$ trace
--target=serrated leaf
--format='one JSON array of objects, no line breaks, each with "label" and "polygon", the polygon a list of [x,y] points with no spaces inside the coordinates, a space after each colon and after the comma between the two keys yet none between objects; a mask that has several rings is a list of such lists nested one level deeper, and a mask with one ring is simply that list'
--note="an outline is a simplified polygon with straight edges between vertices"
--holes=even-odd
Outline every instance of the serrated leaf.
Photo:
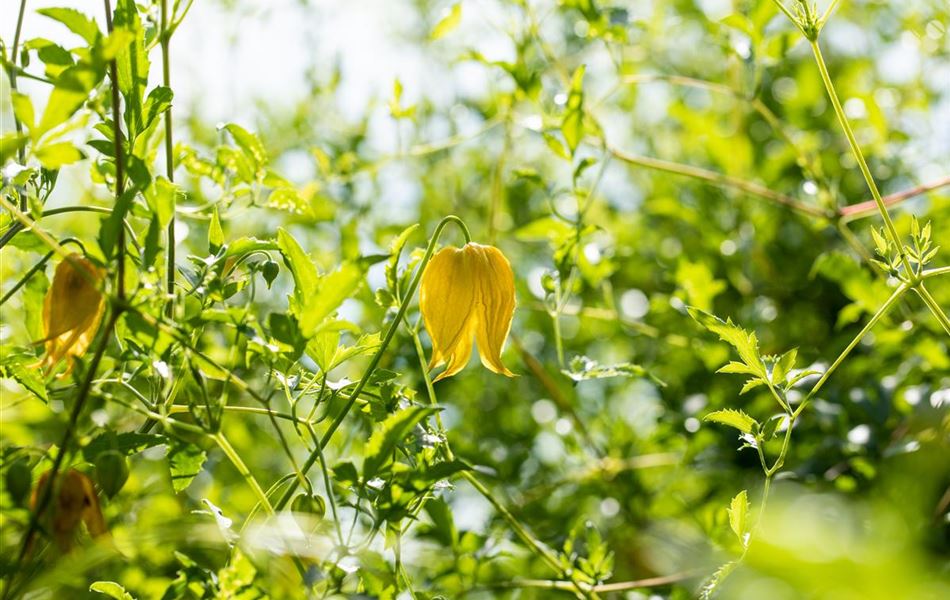
[{"label": "serrated leaf", "polygon": [[151,447],[167,443],[167,438],[162,435],[132,432],[116,433],[112,431],[108,431],[97,436],[82,448],[83,458],[88,462],[93,462],[98,455],[105,451],[114,450],[126,456],[131,456]]},{"label": "serrated leaf", "polygon": [[762,378],[752,378],[754,379],[747,380],[743,387],[742,387],[740,391],[740,395],[742,395],[753,389],[762,385],[766,384],[766,380]]},{"label": "serrated leaf", "polygon": [[429,38],[432,40],[437,40],[454,30],[460,23],[462,15],[462,7],[461,2],[457,2],[447,10],[437,24],[433,28]]},{"label": "serrated leaf", "polygon": [[3,351],[3,356],[0,360],[0,378],[9,378],[13,379],[38,398],[44,402],[48,402],[46,386],[41,370],[34,368],[36,361],[36,356],[29,354],[25,351],[14,352],[7,346]]},{"label": "serrated leaf", "polygon": [[731,361],[719,369],[715,372],[722,374],[741,374],[756,375],[755,370],[743,363],[735,361]]},{"label": "serrated leaf", "polygon": [[58,21],[67,27],[69,30],[83,38],[88,44],[93,45],[100,34],[100,32],[95,20],[78,10],[69,8],[43,8],[36,11],[37,13]]},{"label": "serrated leaf", "polygon": [[186,489],[200,472],[207,456],[205,451],[192,444],[175,439],[170,442],[167,458],[174,491],[178,493]]},{"label": "serrated leaf", "polygon": [[754,428],[758,427],[757,421],[742,411],[734,409],[723,409],[709,414],[704,417],[704,421],[709,421],[729,426],[735,428],[743,433],[751,434]]},{"label": "serrated leaf", "polygon": [[730,526],[744,548],[748,542],[747,519],[750,508],[746,490],[743,490],[732,499],[728,513]]},{"label": "serrated leaf", "polygon": [[363,479],[367,480],[372,479],[387,462],[391,459],[391,455],[397,444],[401,442],[415,426],[428,416],[441,410],[437,407],[427,406],[426,407],[412,406],[391,415],[378,425],[364,448]]},{"label": "serrated leaf", "polygon": [[722,341],[727,342],[735,348],[743,362],[751,369],[752,373],[760,377],[766,377],[765,367],[760,356],[757,337],[755,333],[747,331],[736,325],[729,319],[724,321],[715,316],[690,306],[688,310],[690,316],[708,330],[718,335]]},{"label": "serrated leaf", "polygon": [[711,600],[716,597],[718,591],[718,587],[722,584],[735,568],[738,564],[735,560],[724,564],[706,580],[701,589],[700,600]]}]

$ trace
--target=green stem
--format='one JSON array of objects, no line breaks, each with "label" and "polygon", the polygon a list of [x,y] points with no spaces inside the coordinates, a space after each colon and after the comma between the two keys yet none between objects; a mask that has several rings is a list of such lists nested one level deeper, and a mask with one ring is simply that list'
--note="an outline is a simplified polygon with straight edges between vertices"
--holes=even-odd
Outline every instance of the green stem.
[{"label": "green stem", "polygon": [[[165,311],[166,316],[170,317],[174,316],[175,298],[175,278],[176,270],[175,261],[176,245],[175,226],[176,222],[174,209],[167,227],[166,270],[166,292],[168,296]],[[169,46],[172,32],[168,30],[167,17],[167,0],[161,0],[161,7],[160,42],[163,65],[163,85],[170,89],[170,69]],[[174,168],[172,122],[172,110],[170,106],[164,113],[165,127],[165,150],[166,176],[170,182],[174,182]]]},{"label": "green stem", "polygon": [[840,125],[844,131],[855,159],[870,191],[879,212],[884,222],[889,236],[898,249],[903,265],[909,277],[913,274],[909,261],[898,233],[872,175],[846,115],[839,100],[835,87],[831,79],[817,40],[810,40],[811,48],[825,88],[831,102]]},{"label": "green stem", "polygon": [[[125,167],[124,144],[120,125],[121,120],[117,61],[113,59],[109,63],[111,83],[111,92],[114,136],[115,164],[116,169],[115,180],[115,201],[117,207],[124,193],[125,185],[125,178],[124,173]],[[117,249],[117,295],[120,301],[125,299],[125,231],[124,227],[119,227],[116,241]],[[107,30],[110,36],[113,32],[113,21],[110,0],[104,0]]]},{"label": "green stem", "polygon": [[[360,395],[382,358],[383,354],[392,340],[407,311],[425,268],[432,256],[440,236],[447,225],[453,223],[460,228],[467,243],[471,242],[471,236],[463,221],[458,216],[448,215],[440,221],[431,237],[424,256],[415,273],[404,298],[377,351],[374,355],[360,380],[355,387],[347,403],[331,424],[318,443],[319,449],[312,452],[302,467],[302,472],[306,474],[319,457],[319,450],[326,446]],[[296,482],[292,482],[276,505],[277,510],[281,510],[289,501],[296,489]]]},{"label": "green stem", "polygon": [[[16,67],[17,55],[25,10],[26,0],[21,0],[20,2],[13,44],[11,49],[10,66],[8,69],[8,74],[11,90],[17,92],[17,71]],[[17,152],[18,160],[19,164],[25,164],[25,148],[21,145]],[[22,133],[22,124],[14,113],[14,125],[18,138]],[[27,211],[26,199],[26,195],[21,195],[20,211]]]},{"label": "green stem", "polygon": [[933,277],[950,274],[950,266],[943,266],[945,267],[934,268],[925,270],[919,275],[919,279],[923,280],[928,278]]},{"label": "green stem", "polygon": [[914,291],[917,293],[937,319],[946,333],[950,336],[950,319],[936,301],[921,281],[914,287]]},{"label": "green stem", "polygon": [[254,493],[263,508],[268,515],[273,515],[275,511],[266,494],[256,479],[241,458],[227,439],[220,431],[210,436],[226,456]]},{"label": "green stem", "polygon": [[857,335],[852,340],[816,383],[805,398],[792,415],[793,420],[797,418],[808,402],[822,387],[831,375],[840,365],[861,340],[870,332],[877,323],[893,306],[903,295],[909,287],[906,283],[899,286],[885,302],[881,306]]}]

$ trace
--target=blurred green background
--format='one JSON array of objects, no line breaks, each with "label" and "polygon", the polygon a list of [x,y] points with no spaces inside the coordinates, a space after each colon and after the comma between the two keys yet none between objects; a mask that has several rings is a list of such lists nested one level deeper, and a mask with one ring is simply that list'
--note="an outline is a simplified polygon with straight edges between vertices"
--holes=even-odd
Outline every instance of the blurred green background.
[{"label": "blurred green background", "polygon": [[[684,581],[605,597],[694,598],[707,576],[741,552],[726,517],[729,500],[746,488],[756,508],[763,477],[755,450],[740,450],[734,430],[701,420],[709,411],[738,407],[761,421],[780,411],[766,390],[740,395],[741,377],[715,374],[733,352],[690,318],[684,307],[695,306],[756,332],[765,355],[799,348],[799,368],[826,369],[890,294],[888,278],[869,265],[876,213],[843,224],[821,215],[871,199],[826,95],[807,44],[771,2],[741,0],[460,2],[460,19],[438,31],[451,2],[197,1],[171,42],[177,168],[179,265],[199,270],[215,208],[226,239],[273,239],[279,226],[291,232],[325,273],[346,259],[386,253],[394,235],[419,222],[406,249],[420,249],[440,218],[455,213],[467,223],[476,242],[496,244],[513,263],[519,301],[504,361],[521,376],[510,381],[474,365],[436,387],[448,439],[457,455],[485,472],[484,482],[538,538],[559,551],[589,558],[613,552],[609,582],[685,573]],[[750,553],[719,590],[723,598],[763,599],[944,598],[950,594],[950,358],[947,335],[917,298],[909,294],[857,347],[804,412]],[[95,579],[119,581],[136,598],[161,598],[182,577],[189,584],[168,597],[296,597],[302,593],[294,566],[275,552],[275,531],[296,531],[293,520],[246,530],[238,560],[229,551],[204,498],[239,525],[257,500],[219,450],[209,447],[200,473],[183,492],[173,490],[163,445],[131,455],[131,478],[121,494],[103,504],[116,548],[85,548],[36,572],[37,597],[81,596]],[[950,8],[940,0],[891,1],[842,1],[820,38],[829,69],[882,194],[892,194],[950,176]],[[492,506],[464,481],[455,480],[437,493],[449,510],[428,510],[402,542],[402,559],[419,597],[545,598],[570,592],[501,588],[515,578],[548,579],[554,574],[517,540]],[[76,385],[53,380],[46,404],[6,378],[1,391],[4,469],[21,448],[45,449],[59,440]],[[383,537],[341,559],[327,529],[298,542],[324,584],[342,576],[348,596],[393,597],[393,547]],[[266,488],[292,469],[266,416],[228,413],[222,430]],[[258,133],[274,169],[296,193],[289,211],[259,184],[244,184],[228,170],[228,121]],[[607,149],[694,166],[763,185],[815,209],[808,215],[749,194],[624,161]],[[49,282],[38,276],[0,308],[4,355],[41,338],[41,299]],[[904,200],[892,213],[902,236],[910,232],[911,216],[932,224],[937,266],[950,265],[950,186]],[[281,390],[273,375],[223,324],[203,330],[201,349],[232,364],[255,388]],[[112,206],[91,159],[63,168],[47,206]],[[282,262],[278,280],[214,305],[242,307],[246,321],[269,331],[268,314],[286,312],[293,281]],[[393,311],[373,298],[386,281],[382,262],[338,312],[367,334],[383,330]],[[425,403],[427,394],[413,345],[402,329],[382,360],[404,398]],[[378,418],[366,410],[352,414],[325,454],[330,467],[358,458]],[[82,425],[81,444],[106,431],[134,432],[143,418],[98,396]],[[571,77],[582,64],[586,139],[573,153],[561,126],[571,100]],[[64,2],[28,2],[23,38],[47,37],[69,48],[78,38],[34,10]],[[28,511],[3,494],[3,569],[10,571]],[[99,214],[44,218],[46,230],[86,240],[95,255]],[[0,276],[6,292],[42,254],[27,243],[3,248]],[[646,375],[584,378],[584,357],[601,365],[638,364]],[[345,532],[353,520],[359,540],[369,525],[353,518],[354,489],[336,480]],[[359,357],[328,373],[332,382],[360,379],[368,357]],[[2,40],[10,46],[19,3],[8,0],[0,9]],[[927,283],[939,305],[950,310],[950,276]],[[280,425],[299,463],[310,453],[291,425]],[[20,78],[20,88],[41,106],[50,86]],[[11,131],[9,80],[2,87],[3,134]],[[91,158],[89,125],[70,134]],[[75,2],[75,6],[104,23],[98,3]],[[148,88],[161,82],[160,57],[155,50]],[[154,18],[158,7],[143,3],[143,19]],[[317,367],[306,357],[296,366],[308,374]],[[143,267],[141,284],[160,281]],[[311,476],[318,491],[325,487],[315,467]],[[230,403],[255,405],[234,392]],[[256,583],[226,588],[227,579]],[[462,244],[451,231],[442,242]]]}]

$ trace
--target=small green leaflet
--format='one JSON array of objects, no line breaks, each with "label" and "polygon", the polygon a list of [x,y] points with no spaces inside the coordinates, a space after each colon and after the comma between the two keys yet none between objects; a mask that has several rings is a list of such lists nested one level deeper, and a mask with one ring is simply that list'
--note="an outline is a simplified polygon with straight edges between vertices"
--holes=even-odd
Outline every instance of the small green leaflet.
[{"label": "small green leaflet", "polygon": [[758,429],[758,423],[752,417],[740,410],[730,409],[724,409],[709,414],[704,417],[704,421],[710,421],[726,425],[733,427],[746,434],[751,434],[754,429]]},{"label": "small green leaflet", "polygon": [[128,593],[123,586],[115,582],[109,581],[98,581],[92,584],[91,583],[89,590],[107,596],[116,600],[135,600],[133,596]]},{"label": "small green leaflet", "polygon": [[747,546],[749,541],[748,528],[748,515],[750,508],[746,490],[742,490],[732,500],[728,512],[730,526],[742,545]]}]

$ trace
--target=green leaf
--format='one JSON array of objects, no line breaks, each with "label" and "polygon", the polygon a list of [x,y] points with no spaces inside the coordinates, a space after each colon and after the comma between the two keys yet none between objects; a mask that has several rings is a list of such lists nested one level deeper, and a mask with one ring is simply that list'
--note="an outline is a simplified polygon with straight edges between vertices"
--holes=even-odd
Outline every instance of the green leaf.
[{"label": "green leaf", "polygon": [[217,206],[215,206],[213,210],[208,236],[208,242],[209,252],[212,254],[217,254],[220,249],[224,244],[225,239],[221,225]]},{"label": "green leaf", "polygon": [[4,346],[3,355],[0,359],[0,378],[8,378],[13,379],[38,398],[44,402],[48,402],[48,398],[44,378],[41,370],[35,367],[37,360],[36,356],[31,354],[24,350],[17,350]]},{"label": "green leaf", "polygon": [[704,420],[722,424],[735,428],[746,434],[751,434],[753,429],[759,425],[752,417],[740,410],[730,409],[723,409],[709,414],[704,417]]},{"label": "green leaf", "polygon": [[417,424],[430,415],[441,410],[437,407],[427,406],[426,407],[412,406],[391,415],[377,427],[364,448],[363,476],[364,480],[372,479],[389,460],[397,444],[401,442]]},{"label": "green leaf", "polygon": [[177,202],[178,195],[182,193],[178,186],[163,176],[158,176],[153,179],[151,184],[145,191],[144,196],[150,209],[157,218],[161,228],[165,229],[173,217]]},{"label": "green leaf", "polygon": [[84,13],[78,10],[69,8],[44,8],[36,10],[37,13],[58,21],[85,40],[90,45],[95,43],[100,34],[99,29],[94,19],[85,15]]},{"label": "green leaf", "polygon": [[461,2],[456,2],[451,8],[447,9],[440,20],[434,27],[430,35],[430,40],[437,40],[454,30],[460,24],[462,13],[462,7]]},{"label": "green leaf", "polygon": [[171,103],[173,99],[173,93],[170,88],[163,86],[158,86],[151,91],[145,101],[143,123],[143,129],[148,129],[153,123],[157,119],[166,111],[171,107]]},{"label": "green leaf", "polygon": [[797,360],[797,348],[789,351],[780,356],[776,361],[771,371],[771,382],[776,385],[783,383]]},{"label": "green leaf", "polygon": [[77,65],[67,69],[60,74],[50,95],[39,123],[31,132],[32,139],[39,139],[44,133],[68,120],[80,107],[87,99],[91,90],[101,81],[103,72],[92,69],[84,65]]},{"label": "green leaf", "polygon": [[233,123],[229,123],[224,127],[232,136],[235,142],[245,155],[248,158],[252,160],[256,170],[260,170],[268,163],[268,157],[265,148],[261,141],[257,136],[238,125]]},{"label": "green leaf", "polygon": [[767,383],[765,379],[757,377],[748,380],[740,390],[740,396],[755,388]]},{"label": "green leaf", "polygon": [[29,138],[24,135],[19,135],[15,133],[9,133],[0,136],[0,166],[4,165],[9,159],[13,158],[20,149],[24,148]]},{"label": "green leaf", "polygon": [[746,490],[743,490],[732,499],[728,513],[730,525],[733,531],[743,546],[747,546],[749,540],[748,533],[748,524],[747,519],[750,508]]},{"label": "green leaf", "polygon": [[167,438],[162,435],[131,432],[117,433],[113,431],[107,431],[98,435],[82,448],[83,457],[88,462],[93,462],[100,453],[111,450],[115,450],[126,456],[134,455],[148,448],[167,443]]},{"label": "green leaf", "polygon": [[109,581],[97,581],[90,585],[90,591],[100,593],[116,600],[135,600],[133,596],[128,593],[123,586],[115,582]]},{"label": "green leaf", "polygon": [[31,100],[27,95],[17,92],[11,92],[11,100],[15,118],[21,122],[28,130],[32,130],[35,125],[35,115],[33,106]]},{"label": "green leaf", "polygon": [[294,293],[297,309],[296,311],[293,302],[291,308],[299,316],[299,308],[305,305],[307,299],[315,293],[319,279],[319,275],[315,265],[293,236],[283,228],[279,228],[277,234],[277,245],[283,256],[285,261],[293,276],[295,285]]},{"label": "green leaf", "polygon": [[362,282],[364,275],[364,270],[354,263],[344,263],[339,269],[320,278],[316,292],[308,296],[305,301],[299,317],[301,331],[305,338],[312,336],[318,326],[352,294]]},{"label": "green leaf", "polygon": [[693,307],[689,307],[688,311],[691,317],[710,331],[717,334],[721,340],[727,342],[735,348],[743,362],[750,368],[750,373],[765,378],[766,374],[765,367],[760,357],[757,338],[755,333],[750,333],[734,324],[728,318],[725,322],[715,316]]},{"label": "green leaf", "polygon": [[174,491],[178,493],[186,489],[201,470],[206,458],[206,452],[194,445],[174,438],[170,443],[167,457]]},{"label": "green leaf", "polygon": [[739,564],[737,561],[731,561],[724,564],[712,575],[707,579],[701,589],[699,600],[711,600],[717,596],[719,586],[723,583]]},{"label": "green leaf", "polygon": [[70,142],[60,142],[58,143],[46,144],[35,150],[34,154],[45,168],[52,170],[56,170],[65,165],[74,163],[85,158],[82,152]]},{"label": "green leaf", "polygon": [[734,361],[730,361],[729,363],[717,370],[717,373],[726,374],[745,374],[756,375],[756,371],[754,369],[743,363]]}]

